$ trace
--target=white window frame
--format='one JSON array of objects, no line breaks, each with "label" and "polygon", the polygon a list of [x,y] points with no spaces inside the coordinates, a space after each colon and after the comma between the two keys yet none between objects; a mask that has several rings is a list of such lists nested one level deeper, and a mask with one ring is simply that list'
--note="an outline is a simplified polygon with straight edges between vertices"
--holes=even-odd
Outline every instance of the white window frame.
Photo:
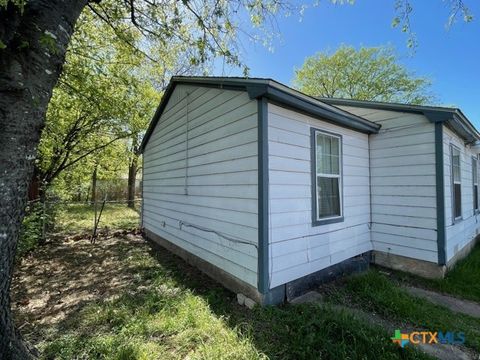
[{"label": "white window frame", "polygon": [[[313,226],[321,225],[343,221],[343,146],[343,140],[341,135],[320,129],[315,128],[311,128],[312,144],[311,158],[312,164],[312,185],[312,195],[313,199],[312,204],[315,207],[312,210],[312,220]],[[319,217],[318,212],[318,176],[328,178],[338,178],[339,207],[340,213],[339,215],[324,217]],[[317,134],[321,134],[328,137],[337,138],[339,146],[338,153],[338,164],[339,174],[333,174],[317,173]]]},{"label": "white window frame", "polygon": [[[451,184],[452,188],[451,192],[452,196],[452,217],[454,222],[462,220],[462,192],[461,179],[462,175],[461,170],[462,172],[461,163],[461,153],[460,148],[454,145],[455,144],[450,144],[450,151],[451,173]],[[455,216],[455,211],[456,207],[455,200],[455,187],[456,183],[460,185],[460,216]],[[454,151],[458,151],[459,159],[459,176],[461,178],[457,181],[455,180],[453,163]]]}]

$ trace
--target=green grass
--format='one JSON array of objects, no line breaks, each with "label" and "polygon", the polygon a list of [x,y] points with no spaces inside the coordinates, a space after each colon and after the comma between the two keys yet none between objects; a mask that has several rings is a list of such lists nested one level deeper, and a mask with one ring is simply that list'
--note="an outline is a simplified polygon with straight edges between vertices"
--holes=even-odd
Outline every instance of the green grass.
[{"label": "green grass", "polygon": [[450,271],[449,271],[444,279],[437,279],[431,280],[418,277],[409,276],[402,275],[402,279],[419,284],[424,287],[428,288],[478,302],[480,302],[480,245],[479,243],[469,255],[469,256],[462,260]]},{"label": "green grass", "polygon": [[129,288],[116,298],[88,304],[59,324],[43,334],[43,341],[37,346],[41,349],[43,358],[71,359],[75,358],[102,359],[335,359],[427,359],[427,357],[410,349],[402,349],[392,343],[389,335],[382,329],[370,326],[346,313],[319,305],[305,305],[257,308],[251,311],[236,304],[235,296],[174,256],[163,251],[153,255],[136,246],[115,246],[116,251],[125,252],[120,255],[119,268],[128,269],[132,278]]},{"label": "green grass", "polygon": [[410,295],[391,279],[376,270],[371,270],[364,274],[347,278],[344,288],[332,298],[337,301],[343,296],[348,296],[348,301],[356,303],[363,308],[377,313],[385,318],[400,322],[407,322],[416,327],[434,331],[463,331],[466,335],[466,345],[480,351],[480,320],[469,316],[453,312],[443,307],[435,305],[429,301]]},{"label": "green grass", "polygon": [[[91,232],[93,228],[95,210],[93,206],[85,204],[70,204],[59,208],[57,217],[56,230],[66,234],[74,234],[87,232]],[[128,208],[126,204],[106,204],[99,222],[99,229],[107,227],[111,230],[116,230],[131,229],[139,225],[139,214],[135,209]],[[98,204],[98,212],[102,205]]]}]

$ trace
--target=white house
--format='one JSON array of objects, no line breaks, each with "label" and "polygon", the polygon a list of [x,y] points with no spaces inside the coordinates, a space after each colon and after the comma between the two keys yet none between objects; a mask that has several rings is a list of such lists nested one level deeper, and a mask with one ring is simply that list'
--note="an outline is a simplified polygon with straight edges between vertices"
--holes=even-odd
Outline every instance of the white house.
[{"label": "white house", "polygon": [[369,261],[429,277],[439,277],[472,247],[480,226],[478,222],[478,166],[476,142],[480,140],[480,135],[464,115],[457,109],[332,99],[315,99],[269,79],[194,77],[174,77],[171,82],[153,119],[141,147],[143,154],[143,197],[142,222],[147,238],[176,253],[234,291],[243,293],[263,304],[278,303],[333,275],[365,267]]}]

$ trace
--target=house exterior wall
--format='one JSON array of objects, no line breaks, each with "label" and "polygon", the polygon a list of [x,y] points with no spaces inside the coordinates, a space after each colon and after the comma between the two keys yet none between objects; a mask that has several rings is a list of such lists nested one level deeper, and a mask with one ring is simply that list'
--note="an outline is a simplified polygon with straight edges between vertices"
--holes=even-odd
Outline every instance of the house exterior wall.
[{"label": "house exterior wall", "polygon": [[423,115],[403,112],[361,108],[350,106],[341,106],[343,109],[382,125],[379,133],[370,135],[370,143],[372,195],[372,233],[373,249],[381,252],[438,263],[436,203],[435,135],[434,125]]},{"label": "house exterior wall", "polygon": [[[288,288],[302,281],[298,279],[325,269],[332,271],[331,266],[373,250],[378,263],[394,267],[392,258],[405,268],[421,265],[427,277],[441,268],[443,277],[446,262],[451,265],[469,249],[480,230],[479,213],[474,211],[472,160],[476,155],[455,133],[441,123],[433,124],[423,115],[417,113],[339,105],[342,109],[381,125],[379,133],[369,135],[328,122],[302,112],[278,105],[278,98],[265,96],[258,100],[250,100],[248,89],[240,91],[235,83],[229,89],[181,83],[176,85],[160,118],[143,150],[143,188],[142,223],[148,237],[186,258],[213,277],[225,280],[234,290],[247,293],[261,303],[282,301]],[[313,129],[337,135],[341,138],[342,221],[313,221],[315,197],[311,184],[315,181],[312,149]],[[452,143],[461,151],[462,219],[454,222],[452,204],[451,147]],[[441,178],[442,165],[444,188],[437,186]],[[445,227],[439,226],[445,219]],[[446,196],[440,195],[443,188]]]},{"label": "house exterior wall", "polygon": [[[250,100],[246,92],[178,84],[174,91],[144,150],[143,184],[144,188],[143,223],[145,229],[210,263],[256,288],[257,278],[258,209],[258,185],[257,100]],[[256,246],[231,241],[232,239],[252,243]]]},{"label": "house exterior wall", "polygon": [[[372,250],[370,231],[368,135],[351,130],[269,103],[268,108],[269,218],[269,272],[270,288],[283,284],[320,270],[362,253]],[[325,225],[312,226],[311,160],[311,127],[341,135],[343,151],[343,197],[344,221]]]},{"label": "house exterior wall", "polygon": [[[480,218],[479,213],[475,214],[473,206],[473,188],[472,165],[472,158],[477,156],[464,142],[461,138],[445,126],[443,126],[443,144],[445,191],[445,214],[446,236],[446,258],[447,262],[450,260],[476,237],[480,228]],[[452,198],[452,181],[450,144],[454,144],[460,151],[461,191],[462,219],[454,222]]]}]

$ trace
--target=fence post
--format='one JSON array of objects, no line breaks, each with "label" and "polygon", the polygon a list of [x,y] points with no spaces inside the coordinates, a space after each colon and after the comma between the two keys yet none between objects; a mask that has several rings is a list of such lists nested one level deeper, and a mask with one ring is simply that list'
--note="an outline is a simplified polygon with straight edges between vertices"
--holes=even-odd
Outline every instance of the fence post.
[{"label": "fence post", "polygon": [[95,199],[95,218],[93,232],[91,239],[91,243],[95,243],[97,236],[97,231],[101,216],[105,206],[107,200],[107,196],[106,194],[104,199],[97,219],[97,202]]},{"label": "fence post", "polygon": [[97,201],[95,197],[94,204],[94,217],[93,230],[94,228],[93,234],[95,234],[97,219]]}]

